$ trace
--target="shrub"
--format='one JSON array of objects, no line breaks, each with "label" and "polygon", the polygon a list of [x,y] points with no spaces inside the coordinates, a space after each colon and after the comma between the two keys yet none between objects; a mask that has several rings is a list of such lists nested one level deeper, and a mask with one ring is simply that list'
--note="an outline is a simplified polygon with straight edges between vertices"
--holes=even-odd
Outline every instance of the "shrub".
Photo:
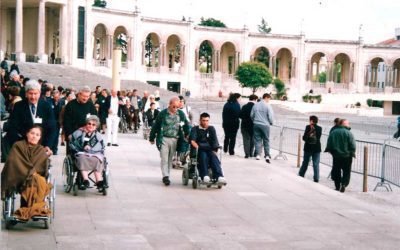
[{"label": "shrub", "polygon": [[371,99],[367,99],[367,102],[366,100],[368,107],[372,107],[372,104],[373,100]]},{"label": "shrub", "polygon": [[303,101],[304,102],[308,102],[309,98],[309,95],[307,94],[302,97]]}]

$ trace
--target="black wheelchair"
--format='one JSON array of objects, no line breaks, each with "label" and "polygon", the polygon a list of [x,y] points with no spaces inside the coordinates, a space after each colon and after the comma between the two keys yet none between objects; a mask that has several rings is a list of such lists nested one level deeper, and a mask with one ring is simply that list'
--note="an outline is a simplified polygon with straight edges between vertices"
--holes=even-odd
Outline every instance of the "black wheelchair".
[{"label": "black wheelchair", "polygon": [[[51,165],[49,160],[48,169],[48,174],[46,178],[47,183],[52,183],[52,188],[49,193],[45,198],[46,208],[50,209],[52,215],[46,216],[34,216],[30,219],[33,221],[40,221],[44,223],[44,229],[48,229],[55,217],[55,210],[56,188],[56,182],[55,178],[51,175]],[[20,220],[15,217],[14,213],[16,210],[16,201],[18,194],[15,190],[8,196],[7,196],[3,202],[3,219],[5,223],[5,228],[10,229],[19,223],[26,223],[29,221]]]},{"label": "black wheelchair", "polygon": [[[77,196],[79,190],[85,190],[82,189],[83,183],[83,179],[81,174],[77,167],[76,160],[77,162],[75,155],[69,154],[64,158],[63,165],[62,173],[63,187],[65,192],[69,194],[72,189],[74,196]],[[105,196],[107,195],[108,183],[109,170],[108,169],[108,162],[105,156],[102,162],[103,164],[102,178],[103,178],[103,187],[97,187],[99,193],[101,193]],[[89,181],[95,185],[96,183],[95,179],[93,179],[92,175],[95,171],[89,171]]]},{"label": "black wheelchair", "polygon": [[[220,189],[224,186],[226,186],[226,183],[219,183],[217,179],[213,176],[213,172],[211,168],[212,167],[208,167],[208,175],[211,179],[210,182],[203,182],[199,175],[198,166],[199,162],[198,157],[198,149],[193,149],[192,147],[190,154],[190,159],[188,163],[189,164],[183,165],[182,178],[182,184],[186,186],[189,184],[189,180],[192,180],[192,188],[195,189],[202,186],[206,186],[207,188],[216,187]],[[220,147],[218,157],[221,163],[222,163],[222,147]]]}]

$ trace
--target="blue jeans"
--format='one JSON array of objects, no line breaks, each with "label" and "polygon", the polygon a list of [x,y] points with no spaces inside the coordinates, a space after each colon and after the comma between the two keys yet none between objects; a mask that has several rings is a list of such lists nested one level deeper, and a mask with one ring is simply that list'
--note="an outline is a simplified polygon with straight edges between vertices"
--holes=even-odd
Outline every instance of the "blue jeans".
[{"label": "blue jeans", "polygon": [[217,177],[223,177],[223,175],[220,162],[218,158],[216,153],[212,151],[208,151],[200,150],[198,152],[198,157],[199,161],[198,168],[200,177],[203,179],[204,176],[208,176],[208,169],[209,165],[212,170],[213,175],[212,178],[217,179],[219,178]]},{"label": "blue jeans", "polygon": [[315,153],[304,151],[303,161],[301,167],[299,171],[299,176],[305,177],[304,176],[307,170],[310,159],[311,157],[312,159],[313,164],[313,168],[314,176],[313,177],[314,181],[318,182],[319,180],[319,168],[320,156],[320,152],[316,153]]},{"label": "blue jeans", "polygon": [[266,125],[254,124],[253,128],[254,132],[255,153],[254,155],[261,155],[262,149],[262,145],[260,144],[263,144],[264,148],[264,156],[267,157],[267,156],[271,157],[270,152],[269,142],[270,130],[270,126]]}]

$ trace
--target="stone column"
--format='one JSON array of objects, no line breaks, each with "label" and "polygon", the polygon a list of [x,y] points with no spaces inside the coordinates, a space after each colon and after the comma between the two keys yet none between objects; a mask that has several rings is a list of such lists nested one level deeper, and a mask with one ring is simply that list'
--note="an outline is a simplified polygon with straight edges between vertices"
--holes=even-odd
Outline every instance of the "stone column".
[{"label": "stone column", "polygon": [[199,49],[195,49],[195,71],[197,71],[199,67]]},{"label": "stone column", "polygon": [[113,41],[113,37],[112,35],[108,35],[108,59],[110,60],[112,59],[112,55]]},{"label": "stone column", "polygon": [[273,57],[271,54],[269,57],[269,68],[271,71],[272,68],[272,66],[273,62],[272,64]]},{"label": "stone column", "polygon": [[296,73],[296,57],[292,57],[291,68],[291,78],[295,78],[296,76],[295,71]]},{"label": "stone column", "polygon": [[143,40],[142,45],[142,55],[141,57],[142,65],[148,66],[146,65],[145,64],[145,43]]},{"label": "stone column", "polygon": [[364,70],[365,70],[364,75],[364,86],[369,86],[368,81],[369,72],[368,67],[369,69],[368,65],[365,65]]},{"label": "stone column", "polygon": [[271,69],[272,73],[271,71],[272,75],[272,77],[275,77],[276,69],[275,70],[276,62],[276,58],[274,55],[272,58]]},{"label": "stone column", "polygon": [[48,63],[48,57],[45,53],[45,42],[46,28],[45,23],[46,25],[45,18],[46,14],[45,13],[45,0],[40,0],[39,2],[38,17],[38,33],[37,46],[37,50],[38,62],[43,63]]},{"label": "stone column", "polygon": [[[60,42],[61,54],[60,52],[61,63],[65,63],[68,61],[67,56],[67,36],[68,38],[67,31],[67,6],[65,5],[61,5],[60,12],[60,30],[61,32],[59,40]],[[104,52],[103,55],[104,57]]]},{"label": "stone column", "polygon": [[133,37],[127,37],[127,43],[128,41],[127,50],[127,60],[129,61],[133,61],[133,48],[132,50],[133,45],[132,47],[133,41]]},{"label": "stone column", "polygon": [[16,60],[21,62],[25,62],[26,55],[23,51],[23,0],[16,0],[16,9],[15,30],[15,48]]},{"label": "stone column", "polygon": [[122,50],[118,48],[113,51],[112,64],[112,90],[120,90],[120,78],[121,64]]},{"label": "stone column", "polygon": [[181,44],[180,49],[180,63],[181,67],[184,67],[185,59],[184,61],[185,55],[185,45]]},{"label": "stone column", "polygon": [[393,73],[394,77],[394,82],[396,86],[396,88],[400,88],[400,83],[398,82],[400,82],[398,78],[400,78],[398,74],[399,72],[398,73],[399,69],[397,68],[396,68]]}]

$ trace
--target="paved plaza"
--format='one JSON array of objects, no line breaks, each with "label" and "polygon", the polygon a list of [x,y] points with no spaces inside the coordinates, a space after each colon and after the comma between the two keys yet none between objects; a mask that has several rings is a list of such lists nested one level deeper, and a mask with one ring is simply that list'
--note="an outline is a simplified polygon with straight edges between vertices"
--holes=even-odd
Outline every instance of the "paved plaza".
[{"label": "paved plaza", "polygon": [[[356,188],[360,185],[355,179],[345,194],[333,190],[330,182],[324,177],[319,184],[312,182],[310,170],[305,179],[297,177],[294,159],[273,161],[269,166],[263,161],[247,160],[240,156],[223,155],[222,164],[229,184],[222,189],[204,188],[195,190],[190,186],[183,186],[181,182],[181,170],[172,170],[172,185],[166,188],[162,183],[157,149],[142,138],[141,134],[120,134],[120,147],[107,147],[106,155],[110,164],[110,188],[107,196],[100,195],[93,189],[80,192],[77,197],[62,192],[61,171],[63,154],[52,157],[53,171],[57,177],[56,218],[49,230],[42,229],[42,224],[31,223],[26,225],[18,225],[11,231],[5,230],[3,225],[0,235],[0,249],[215,249],[397,249],[400,244],[400,203],[392,201],[400,199],[399,192],[378,192],[362,193]],[[321,167],[321,176],[327,176],[329,169]]]}]

